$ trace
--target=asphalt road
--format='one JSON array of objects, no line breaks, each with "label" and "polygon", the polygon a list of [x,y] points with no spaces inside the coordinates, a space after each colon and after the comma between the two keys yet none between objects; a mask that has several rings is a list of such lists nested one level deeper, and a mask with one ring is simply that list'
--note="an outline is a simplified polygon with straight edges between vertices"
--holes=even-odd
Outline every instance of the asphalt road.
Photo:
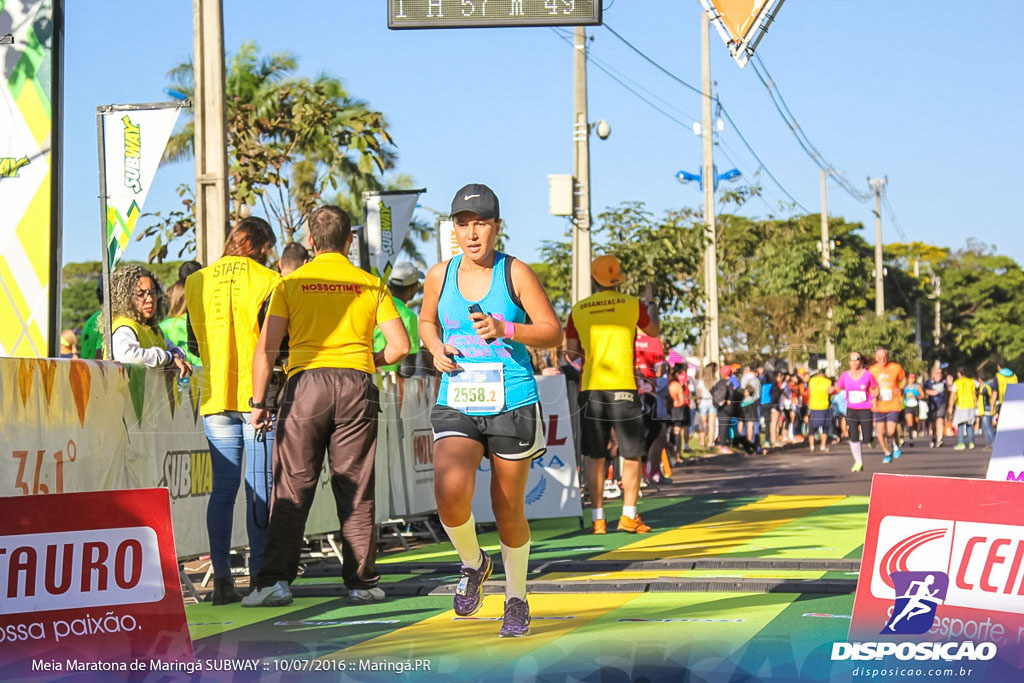
[{"label": "asphalt road", "polygon": [[869,495],[872,475],[877,472],[930,476],[984,478],[988,467],[990,452],[981,438],[974,450],[954,451],[955,437],[940,448],[929,448],[927,440],[919,439],[914,447],[905,444],[902,457],[890,464],[883,464],[881,448],[864,447],[864,470],[852,474],[853,459],[846,441],[830,446],[829,452],[810,453],[806,445],[794,445],[762,455],[719,455],[697,458],[685,465],[673,468],[672,484],[661,484],[655,492],[646,488],[643,495],[711,495],[730,497],[756,494],[821,495]]}]

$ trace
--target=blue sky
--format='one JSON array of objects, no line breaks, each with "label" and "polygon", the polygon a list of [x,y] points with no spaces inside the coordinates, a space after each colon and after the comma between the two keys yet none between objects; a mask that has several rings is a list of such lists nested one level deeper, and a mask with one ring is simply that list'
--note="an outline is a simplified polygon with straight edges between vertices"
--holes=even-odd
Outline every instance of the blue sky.
[{"label": "blue sky", "polygon": [[[888,175],[890,202],[906,238],[956,248],[973,236],[1024,263],[1021,220],[1009,211],[1020,178],[1016,156],[1024,146],[1019,112],[1024,108],[1019,62],[994,36],[993,29],[1024,24],[1024,2],[992,0],[969,15],[962,3],[915,0],[787,0],[758,51],[803,129],[824,155],[862,189],[867,176]],[[400,154],[397,169],[428,189],[420,203],[445,210],[455,190],[467,182],[486,182],[498,193],[509,229],[509,251],[531,261],[542,241],[562,235],[567,220],[547,215],[547,174],[572,172],[572,48],[550,28],[389,31],[383,0],[224,0],[226,46],[232,52],[245,40],[255,40],[265,52],[287,50],[298,56],[302,74],[328,73],[340,78],[351,92],[387,115]],[[64,261],[98,260],[100,251],[95,112],[96,105],[166,100],[167,69],[192,55],[192,0],[71,0],[67,1],[64,144]],[[658,112],[591,65],[589,79],[590,120],[605,119],[613,126],[610,139],[591,143],[592,212],[628,200],[642,200],[655,214],[672,207],[700,206],[699,190],[674,180],[678,169],[699,169],[700,141],[688,127],[701,115],[699,96],[660,74],[602,27],[591,27],[592,56],[609,65],[685,126]],[[723,103],[762,161],[788,191],[812,213],[820,210],[818,169],[797,144],[750,67],[740,71],[715,32],[711,44],[712,75]],[[605,23],[672,72],[692,84],[700,85],[699,0],[605,0]],[[160,168],[144,209],[164,211],[177,205],[175,186],[194,177],[191,161]],[[868,242],[874,242],[873,204],[860,203],[829,183],[829,214],[865,223]],[[730,167],[730,158],[748,176],[759,166],[729,125],[720,136],[719,170]],[[762,174],[764,201],[753,199],[741,212],[753,216],[778,215],[783,192]],[[883,241],[905,241],[886,214]],[[144,258],[150,247],[133,242],[127,257]]]}]

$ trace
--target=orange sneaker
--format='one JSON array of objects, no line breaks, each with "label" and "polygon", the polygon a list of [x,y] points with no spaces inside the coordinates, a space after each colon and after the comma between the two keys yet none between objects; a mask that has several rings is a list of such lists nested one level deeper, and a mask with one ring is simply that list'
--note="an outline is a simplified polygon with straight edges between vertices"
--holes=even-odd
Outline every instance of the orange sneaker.
[{"label": "orange sneaker", "polygon": [[607,534],[607,529],[606,520],[604,519],[593,520],[593,534]]},{"label": "orange sneaker", "polygon": [[620,518],[617,529],[620,531],[625,531],[629,533],[634,533],[645,534],[651,532],[651,527],[642,522],[639,513],[635,519],[631,519],[625,516],[620,516]]}]

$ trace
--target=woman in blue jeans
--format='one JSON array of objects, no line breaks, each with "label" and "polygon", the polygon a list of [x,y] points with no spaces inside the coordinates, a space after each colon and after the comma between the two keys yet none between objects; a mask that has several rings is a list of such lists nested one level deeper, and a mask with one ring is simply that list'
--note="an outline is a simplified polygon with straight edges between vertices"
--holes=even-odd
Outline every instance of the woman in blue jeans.
[{"label": "woman in blue jeans", "polygon": [[248,419],[251,408],[251,364],[267,301],[281,276],[264,265],[277,239],[264,219],[250,217],[242,220],[227,237],[223,258],[187,277],[185,288],[190,350],[202,359],[200,411],[211,452],[213,483],[207,514],[207,523],[214,576],[214,589],[211,601],[216,605],[240,601],[231,573],[230,557],[234,507],[244,468],[245,477],[246,523],[250,551],[249,570],[252,577],[260,571],[269,512],[273,431],[266,432],[260,442]]}]

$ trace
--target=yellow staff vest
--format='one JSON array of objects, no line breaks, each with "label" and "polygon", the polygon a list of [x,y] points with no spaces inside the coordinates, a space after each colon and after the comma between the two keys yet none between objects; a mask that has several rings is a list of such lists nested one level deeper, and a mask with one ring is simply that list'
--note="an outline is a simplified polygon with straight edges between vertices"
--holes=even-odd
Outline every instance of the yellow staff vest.
[{"label": "yellow staff vest", "polygon": [[146,324],[138,322],[129,318],[121,316],[114,318],[112,328],[112,333],[121,327],[128,327],[135,333],[139,341],[140,348],[144,349],[153,347],[166,348],[166,343],[160,331]]}]

